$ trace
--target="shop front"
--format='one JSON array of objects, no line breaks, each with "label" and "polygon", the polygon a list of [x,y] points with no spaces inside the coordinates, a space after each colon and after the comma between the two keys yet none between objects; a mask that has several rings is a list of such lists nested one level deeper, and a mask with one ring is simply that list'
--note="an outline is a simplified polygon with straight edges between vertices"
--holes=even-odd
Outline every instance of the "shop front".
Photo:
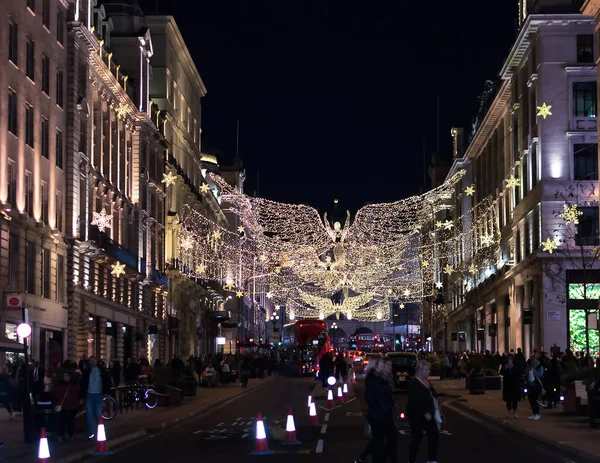
[{"label": "shop front", "polygon": [[[599,320],[598,300],[600,299],[600,283],[579,283],[569,282],[568,287],[568,324],[569,348],[575,352],[591,353],[594,357],[600,351]],[[546,317],[554,320],[561,317],[553,312],[547,312]]]}]

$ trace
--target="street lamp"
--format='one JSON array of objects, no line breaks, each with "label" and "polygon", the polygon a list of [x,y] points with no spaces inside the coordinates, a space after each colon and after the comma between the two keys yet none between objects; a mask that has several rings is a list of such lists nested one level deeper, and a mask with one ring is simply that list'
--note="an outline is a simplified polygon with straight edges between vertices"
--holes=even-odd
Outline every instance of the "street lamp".
[{"label": "street lamp", "polygon": [[337,323],[335,322],[333,322],[331,326],[332,333],[333,337],[333,348],[335,349],[336,331],[338,327]]},{"label": "street lamp", "polygon": [[32,332],[32,327],[27,321],[27,313],[25,308],[23,308],[23,319],[24,321],[17,326],[17,335],[23,339],[24,353],[24,376],[23,380],[25,385],[21,399],[22,401],[23,418],[24,438],[25,443],[31,443],[33,439],[32,436],[32,423],[31,404],[29,390],[30,392],[28,365],[29,367],[28,350],[28,338]]}]

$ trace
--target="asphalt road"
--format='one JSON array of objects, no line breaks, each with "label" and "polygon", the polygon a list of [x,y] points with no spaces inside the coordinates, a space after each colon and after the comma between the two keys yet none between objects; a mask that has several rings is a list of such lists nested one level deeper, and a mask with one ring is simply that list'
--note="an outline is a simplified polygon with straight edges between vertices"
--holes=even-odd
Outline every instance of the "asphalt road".
[{"label": "asphalt road", "polygon": [[[289,463],[330,462],[353,462],[368,442],[363,436],[364,410],[361,398],[364,390],[361,382],[355,386],[357,399],[329,410],[323,400],[317,400],[320,426],[308,425],[307,393],[315,384],[309,379],[280,377],[256,390],[252,391],[227,405],[209,412],[204,415],[115,450],[115,454],[107,457],[96,457],[93,461],[123,462],[172,462],[203,461],[221,463],[266,460]],[[457,410],[446,408],[444,414],[447,421],[441,434],[438,463],[503,463],[509,462],[583,463],[581,459],[562,455],[556,450],[474,417],[470,417]],[[268,444],[273,455],[256,456],[250,454],[254,446],[255,418],[259,410],[265,416],[271,437]],[[298,438],[303,444],[285,447],[276,439],[283,436],[287,411],[290,405],[294,408]],[[399,430],[398,462],[408,461],[409,428],[406,422]],[[405,410],[406,394],[395,394],[398,410]],[[426,462],[426,439],[422,440],[418,462]]]}]

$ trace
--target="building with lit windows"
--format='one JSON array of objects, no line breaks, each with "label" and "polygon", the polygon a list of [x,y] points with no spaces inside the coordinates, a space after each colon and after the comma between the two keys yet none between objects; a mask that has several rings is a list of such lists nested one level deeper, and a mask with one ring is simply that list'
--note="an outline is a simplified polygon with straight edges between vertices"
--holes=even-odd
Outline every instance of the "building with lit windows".
[{"label": "building with lit windows", "polygon": [[0,170],[0,287],[0,336],[16,340],[16,326],[22,319],[22,311],[12,306],[7,308],[7,295],[19,295],[28,311],[29,321],[33,328],[30,344],[30,357],[47,365],[61,361],[67,348],[68,311],[67,306],[67,244],[64,239],[67,233],[66,208],[65,201],[68,195],[66,146],[68,102],[66,96],[68,66],[67,55],[67,11],[69,6],[66,0],[3,1],[0,16]]},{"label": "building with lit windows", "polygon": [[[459,186],[452,216],[463,234],[454,257],[448,262],[457,272],[445,276],[445,299],[448,309],[447,346],[453,350],[475,349],[504,352],[522,347],[526,355],[542,348],[549,352],[553,347],[598,352],[597,307],[590,299],[596,298],[600,282],[600,269],[594,256],[598,248],[598,223],[597,90],[595,64],[597,57],[593,38],[594,23],[592,18],[578,13],[576,2],[570,0],[520,1],[519,34],[502,69],[499,82],[489,89],[489,96],[479,115],[471,140],[463,155],[456,156],[449,176],[464,168],[467,172]],[[574,206],[578,212],[574,220],[565,210]],[[475,217],[466,213],[472,208],[477,211]]]},{"label": "building with lit windows", "polygon": [[77,0],[70,7],[68,28],[68,83],[66,92],[67,128],[66,146],[67,203],[65,232],[70,248],[67,267],[69,326],[69,358],[79,358],[82,354],[95,355],[106,361],[141,357],[153,360],[166,357],[166,305],[168,281],[164,272],[163,248],[165,227],[163,171],[166,142],[160,130],[163,124],[157,109],[152,106],[149,96],[150,58],[152,54],[152,38],[138,11],[128,12],[132,20],[124,21],[118,10],[111,18],[111,2],[98,3],[94,0]]}]

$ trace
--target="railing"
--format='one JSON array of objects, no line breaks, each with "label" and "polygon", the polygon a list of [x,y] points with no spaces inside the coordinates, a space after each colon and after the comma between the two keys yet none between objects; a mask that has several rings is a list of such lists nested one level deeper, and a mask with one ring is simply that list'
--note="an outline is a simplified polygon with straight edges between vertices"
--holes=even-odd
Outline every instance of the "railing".
[{"label": "railing", "polygon": [[96,242],[99,246],[103,248],[107,254],[117,259],[121,262],[134,269],[138,270],[138,256],[126,248],[113,241],[104,233],[100,231],[98,227],[94,225],[90,225],[89,230],[89,239]]}]

